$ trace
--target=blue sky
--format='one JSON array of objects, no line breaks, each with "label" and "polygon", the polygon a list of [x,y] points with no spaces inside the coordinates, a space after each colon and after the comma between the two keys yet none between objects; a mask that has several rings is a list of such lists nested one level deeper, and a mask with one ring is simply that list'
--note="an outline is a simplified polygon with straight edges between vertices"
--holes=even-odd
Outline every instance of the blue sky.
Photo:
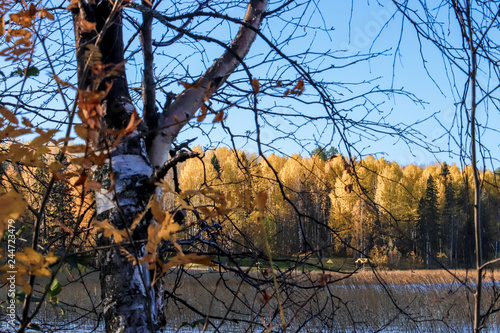
[{"label": "blue sky", "polygon": [[[315,57],[314,53],[294,59],[308,63],[313,68],[335,66],[315,79],[331,82],[330,90],[338,103],[335,106],[341,115],[351,119],[365,119],[393,124],[419,124],[413,128],[422,133],[422,139],[443,150],[451,149],[453,153],[433,154],[419,145],[408,145],[398,137],[345,128],[345,136],[355,149],[350,153],[364,155],[373,154],[404,165],[412,163],[424,165],[445,161],[460,164],[458,147],[449,139],[445,129],[449,129],[456,139],[458,134],[455,104],[464,84],[464,76],[456,75],[456,89],[452,92],[448,80],[450,72],[445,70],[445,63],[435,47],[425,41],[420,51],[413,28],[406,22],[401,33],[402,15],[398,13],[390,0],[367,1],[315,0],[293,12],[270,18],[262,30],[267,37],[278,41],[280,50],[289,55],[308,49],[319,53],[331,50],[330,57]],[[267,117],[266,122],[260,121],[261,137],[265,153],[301,154],[305,156],[319,144],[325,146],[332,145],[347,153],[339,135],[339,129],[324,121],[306,122],[297,118]],[[185,42],[171,47],[159,49],[155,59],[156,75],[170,80],[165,89],[179,94],[182,90],[175,79],[187,73],[195,79],[223,52],[222,47],[211,44],[196,44],[184,36]],[[52,25],[53,35],[49,35],[48,47],[54,58],[63,60],[54,64],[61,78],[75,82],[74,49],[67,47],[59,47],[57,43],[50,43],[50,37],[56,41],[73,38],[70,15],[65,12]],[[254,76],[264,84],[266,77],[295,80],[301,76],[285,68],[282,62],[267,65],[260,62],[267,59],[268,49],[264,42],[258,39],[246,60]],[[222,130],[220,124],[212,125],[210,115],[199,128],[188,128],[180,135],[179,141],[198,136],[196,143],[208,147],[231,144],[230,135]],[[303,104],[278,97],[274,98],[260,98],[259,107],[280,111],[294,111],[294,115],[325,116],[324,110],[317,105]],[[256,132],[253,111],[234,108],[229,111],[226,123],[234,134],[243,135]],[[199,25],[196,31],[229,42],[237,31],[238,25],[223,23],[212,29],[211,20]],[[347,101],[352,97],[376,88],[385,89],[403,89],[413,94],[424,103],[418,103],[398,94],[374,95],[368,100],[358,99],[354,102]],[[138,52],[126,65],[128,77],[132,87],[139,88],[142,77],[140,60],[142,55]],[[483,143],[487,145],[493,158],[500,156],[498,131],[490,130],[483,133]],[[500,122],[498,110],[492,109],[487,112],[479,109],[478,122],[494,127]],[[382,52],[381,56],[344,68],[340,67],[353,59],[345,57]],[[443,12],[443,26],[449,30],[448,38],[455,43],[460,42],[455,24],[447,22],[449,13]],[[238,148],[253,152],[257,150],[255,143],[244,138],[235,138]],[[49,67],[45,66],[41,70],[42,76],[28,79],[35,86],[45,86]],[[239,86],[248,89],[249,81],[241,70],[233,76]],[[306,85],[306,92],[300,98],[305,101],[317,99],[313,88]],[[153,32],[156,40],[164,33],[171,33],[156,22]],[[229,11],[231,16],[242,17],[245,9],[241,7]],[[140,48],[137,38],[127,52],[132,52]],[[125,26],[125,38],[129,37],[135,29]],[[295,131],[295,140],[287,139],[286,132]],[[297,28],[286,23],[290,20],[304,25]],[[480,82],[488,81],[484,73],[480,73]],[[158,89],[158,100],[162,101],[163,93]],[[293,33],[296,38],[283,42]],[[58,96],[50,103],[61,103]],[[425,56],[426,72],[420,52]],[[303,9],[306,14],[302,17],[297,16]],[[163,9],[170,14],[172,7]],[[366,103],[366,108],[360,107],[360,103]],[[132,9],[127,14],[136,15]],[[419,122],[436,115],[423,123]],[[271,144],[277,151],[269,149]],[[487,168],[498,168],[496,164]],[[219,105],[213,103],[216,111]]]},{"label": "blue sky", "polygon": [[[381,102],[377,112],[373,112],[367,117],[376,120],[383,118],[390,124],[406,124],[421,123],[414,127],[423,134],[422,138],[434,146],[433,150],[453,151],[434,154],[418,145],[408,145],[400,138],[388,135],[377,135],[377,140],[368,140],[360,137],[359,133],[352,133],[347,137],[355,146],[358,154],[365,155],[372,154],[392,160],[404,165],[412,163],[426,165],[444,161],[460,165],[459,150],[445,130],[449,130],[456,140],[458,135],[456,109],[457,98],[463,88],[465,77],[456,76],[456,87],[453,92],[448,81],[450,72],[437,49],[432,45],[424,41],[422,50],[419,47],[413,27],[408,22],[402,23],[402,14],[396,13],[396,8],[390,0],[370,1],[356,1],[352,13],[350,1],[331,0],[318,2],[318,11],[314,14],[314,5],[310,11],[313,19],[309,21],[311,29],[305,28],[301,38],[282,47],[285,52],[311,43],[311,50],[318,51],[328,49],[340,51],[339,56],[373,53],[385,51],[384,55],[344,70],[339,69],[331,72],[335,77],[328,79],[341,82],[357,82],[377,78],[374,82],[361,86],[351,86],[353,96],[375,87],[403,89],[415,95],[423,103],[416,103],[405,97],[393,95],[387,100],[382,97],[373,97],[374,102]],[[302,139],[298,144],[290,140],[276,144],[284,154],[300,153],[307,156],[307,150],[313,150],[315,140],[324,145],[332,144],[345,153],[344,147],[339,138],[332,130],[318,121],[316,128],[310,124],[300,127],[299,132]],[[227,124],[234,129],[245,128],[253,124],[252,115],[239,113],[235,116],[236,111],[229,113]],[[498,157],[500,136],[492,130],[483,135],[483,142],[487,144],[493,157]],[[484,110],[479,110],[478,121],[483,125],[488,120],[491,125],[499,122],[498,110],[490,110],[488,119]],[[460,44],[454,22],[443,22],[450,30],[448,37],[452,42]],[[271,142],[277,133],[265,126],[262,130],[262,139]],[[250,152],[256,150],[255,145],[240,139],[240,145]],[[281,128],[297,129],[296,125],[289,125],[282,120],[276,119],[274,125],[280,124]],[[350,117],[365,117],[364,109],[346,113]],[[328,34],[315,31],[314,26],[326,28],[333,28]],[[211,137],[229,137],[216,129]],[[263,32],[272,34],[273,27],[268,27]],[[192,132],[186,132],[186,138],[193,136]],[[308,113],[315,113],[314,109],[306,109]],[[331,62],[338,66],[342,61]],[[306,92],[312,92],[311,88],[306,87]],[[344,98],[349,98],[344,89]],[[447,12],[442,17],[447,20]],[[306,149],[299,147],[305,143]],[[259,71],[253,74],[259,77]],[[419,123],[430,117],[427,121]]]},{"label": "blue sky", "polygon": [[[362,65],[347,69],[344,73],[340,72],[338,80],[359,81],[369,78],[381,77],[372,84],[386,87],[403,88],[422,100],[425,104],[417,104],[406,98],[396,96],[380,106],[381,113],[387,116],[387,122],[394,124],[401,123],[410,124],[421,121],[436,113],[435,118],[414,127],[424,134],[427,141],[446,150],[451,149],[453,154],[445,153],[433,154],[418,146],[413,145],[409,147],[397,138],[386,136],[377,141],[372,142],[363,140],[356,145],[363,154],[375,153],[402,164],[428,164],[445,161],[459,164],[459,150],[446,133],[447,128],[456,139],[458,135],[456,112],[456,105],[466,78],[455,70],[456,89],[452,90],[449,80],[450,72],[437,49],[429,43],[424,41],[420,49],[412,26],[406,22],[402,23],[402,14],[392,14],[397,10],[390,0],[380,1],[356,1],[351,15],[349,1],[320,1],[324,27],[332,27],[336,30],[330,33],[331,41],[325,37],[317,42],[326,45],[330,44],[333,49],[346,50],[345,55],[379,52],[387,50],[386,56],[379,57]],[[492,130],[484,133],[482,142],[488,146],[493,158],[499,157],[499,148],[500,136]],[[478,122],[484,125],[488,122],[493,127],[500,122],[498,110],[492,109],[487,112],[481,106],[478,111]],[[443,26],[449,29],[447,38],[456,45],[461,45],[456,24],[447,21],[448,17],[455,18],[442,10]],[[478,80],[484,85],[488,78],[480,71]],[[355,135],[352,139],[356,141]]]}]

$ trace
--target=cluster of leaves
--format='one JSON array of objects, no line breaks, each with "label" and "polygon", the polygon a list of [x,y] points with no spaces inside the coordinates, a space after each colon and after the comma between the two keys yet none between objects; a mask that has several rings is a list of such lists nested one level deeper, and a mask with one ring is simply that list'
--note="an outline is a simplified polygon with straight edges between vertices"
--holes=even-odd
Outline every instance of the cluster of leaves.
[{"label": "cluster of leaves", "polygon": [[[1,271],[15,271],[15,280],[17,285],[19,285],[26,294],[30,294],[32,290],[29,280],[30,276],[45,277],[50,277],[52,273],[50,266],[56,263],[58,259],[58,257],[52,253],[45,256],[35,251],[29,247],[25,247],[23,252],[18,252],[15,257],[16,261],[14,267],[7,264],[1,267],[0,268]],[[2,278],[7,277],[4,274]]]},{"label": "cluster of leaves", "polygon": [[[9,220],[23,221],[22,230],[28,228],[35,235],[50,222],[46,213],[53,208],[46,206],[56,184],[64,184],[68,187],[62,195],[69,196],[75,193],[74,198],[80,198],[79,210],[75,208],[74,214],[79,216],[73,220],[80,223],[68,226],[65,221],[52,221],[58,224],[61,230],[73,238],[80,234],[82,204],[88,197],[88,191],[101,191],[101,184],[91,179],[94,167],[104,165],[108,152],[97,149],[97,142],[100,132],[105,130],[116,138],[109,146],[116,146],[122,137],[133,132],[140,121],[134,109],[130,125],[118,131],[112,131],[101,128],[102,112],[101,104],[112,85],[108,85],[104,91],[79,89],[52,74],[59,88],[73,89],[78,97],[76,103],[81,123],[73,128],[78,137],[77,144],[72,144],[73,138],[67,136],[61,137],[58,133],[58,129],[45,129],[33,125],[26,117],[19,117],[5,106],[0,105],[0,138],[2,145],[0,152],[2,183],[0,190],[0,234],[4,234],[9,225]],[[42,19],[54,20],[53,14],[43,8],[39,8],[33,3],[3,1],[0,10],[0,35],[4,35],[7,47],[0,52],[0,56],[11,62],[27,61],[30,63],[37,31],[37,23]],[[22,248],[16,243],[16,252],[10,254],[15,259],[16,282],[27,295],[32,291],[32,277],[53,275],[50,268],[56,264],[56,256],[49,252],[44,255],[38,252],[39,235],[31,246]],[[86,53],[89,72],[97,87],[102,80],[123,70],[123,64],[104,66],[99,52],[93,45],[89,45]],[[31,65],[18,73],[27,77],[39,74],[38,69]],[[40,184],[40,193],[34,193],[38,183]],[[29,135],[30,139],[27,143],[21,139]],[[43,242],[50,245],[51,241],[44,238]],[[1,270],[7,270],[6,265]],[[72,131],[69,127],[67,134]],[[15,270],[9,266],[11,272]]]},{"label": "cluster of leaves", "polygon": [[[6,57],[6,61],[16,61],[28,60],[33,51],[33,38],[36,33],[36,29],[35,25],[37,20],[44,19],[54,20],[54,16],[44,8],[39,8],[32,2],[28,4],[24,0],[16,3],[21,5],[22,9],[16,12],[12,9],[15,5],[10,1],[2,1],[2,8],[0,8],[0,36],[6,34],[5,41],[8,46],[0,51],[0,56]],[[6,21],[5,16],[9,11],[8,30],[5,30]]]},{"label": "cluster of leaves", "polygon": [[[205,187],[198,189],[190,189],[176,194],[165,180],[155,185],[161,187],[164,195],[173,193],[175,200],[180,203],[177,207],[177,211],[170,212],[160,207],[160,202],[156,195],[152,196],[145,212],[137,217],[133,222],[130,228],[119,229],[111,225],[110,221],[99,221],[93,223],[95,233],[102,233],[106,237],[112,237],[118,243],[129,243],[135,229],[143,219],[146,212],[150,211],[154,218],[153,222],[148,226],[146,243],[145,247],[146,253],[143,257],[139,258],[125,249],[125,247],[120,247],[120,251],[134,264],[146,265],[147,269],[156,271],[155,279],[151,282],[154,284],[173,267],[180,265],[196,264],[213,267],[213,257],[194,253],[185,253],[177,241],[179,236],[183,231],[206,221],[211,221],[237,212],[251,210],[256,219],[262,222],[265,216],[265,209],[268,198],[267,193],[262,191],[253,193],[249,190],[220,191],[212,187]],[[174,216],[181,209],[185,214],[191,212],[193,216],[199,217],[184,226],[176,222]],[[172,244],[177,252],[171,259],[165,260],[165,256],[161,251],[161,245],[166,242]],[[204,203],[200,205],[191,204],[194,198]]]},{"label": "cluster of leaves", "polygon": [[[43,163],[40,157],[50,152],[49,144],[56,146],[66,140],[62,139],[57,140],[52,137],[58,131],[53,129],[47,130],[33,127],[28,119],[24,118],[20,124],[15,115],[11,111],[0,105],[0,114],[3,116],[0,119],[0,141],[5,142],[0,152],[0,162],[15,165],[21,165],[24,167],[42,167]],[[0,200],[3,214],[0,223],[0,231],[3,233],[7,226],[8,219],[17,219],[24,213],[28,205],[17,188],[3,188],[0,196]],[[25,143],[15,140],[26,134],[38,135],[30,142]],[[58,169],[60,164],[54,162],[48,166],[51,171]]]},{"label": "cluster of leaves", "polygon": [[[59,137],[57,129],[45,129],[35,126],[26,118],[19,119],[14,112],[0,104],[0,139],[3,143],[0,152],[2,183],[0,190],[0,234],[4,234],[8,228],[10,219],[32,224],[29,231],[37,235],[40,228],[49,223],[57,224],[61,232],[66,233],[72,240],[83,232],[81,226],[83,219],[83,201],[89,200],[89,193],[96,192],[110,193],[114,192],[113,173],[109,175],[111,184],[104,190],[94,176],[96,170],[105,165],[111,151],[126,137],[134,133],[142,120],[134,109],[130,111],[128,124],[120,129],[111,129],[104,126],[103,102],[112,87],[112,83],[101,84],[108,78],[119,75],[124,69],[124,63],[104,65],[99,47],[93,44],[87,44],[82,60],[85,64],[84,72],[92,84],[85,89],[81,89],[61,79],[55,73],[51,73],[59,89],[75,91],[75,110],[80,122],[74,126],[70,120],[67,135],[73,131],[79,138]],[[147,253],[141,258],[134,257],[123,248],[124,252],[137,264],[148,264],[148,268],[159,268],[158,278],[175,265],[194,263],[212,265],[209,257],[186,254],[176,242],[176,235],[182,227],[173,221],[173,214],[160,208],[157,198],[153,195],[147,208],[157,222],[148,227]],[[53,15],[45,9],[39,8],[33,3],[28,4],[23,1],[16,4],[23,8],[15,12],[16,5],[5,0],[0,9],[0,36],[4,36],[8,46],[0,52],[6,61],[17,62],[24,60],[30,63],[37,31],[35,26],[38,20],[46,19],[53,20]],[[15,253],[16,261],[16,282],[26,294],[32,293],[32,277],[51,276],[56,273],[50,270],[60,262],[52,252],[38,253],[38,237],[32,247],[17,248]],[[67,225],[65,221],[48,221],[45,211],[49,210],[45,196],[49,197],[54,185],[49,184],[65,184],[64,195],[73,197],[75,220],[75,225]],[[92,222],[93,234],[102,233],[104,237],[112,237],[116,243],[127,242],[144,215],[137,217],[129,228],[118,229],[107,220]],[[158,258],[157,249],[161,243],[171,241],[178,250],[178,254],[164,265]],[[225,199],[216,193],[206,190],[195,193],[185,193],[180,196],[201,195],[219,202],[218,213],[222,213]],[[88,33],[95,29],[96,24],[80,19],[78,29]],[[17,74],[27,77],[39,75],[38,68],[30,65]],[[30,193],[30,187],[37,182],[41,183],[41,195]],[[219,111],[214,122],[224,120],[224,113]],[[30,135],[33,139],[23,143],[21,137]],[[37,170],[41,170],[43,181],[36,179]],[[212,217],[211,213],[202,209],[208,220]],[[79,4],[74,1],[67,9],[71,10]],[[55,246],[51,240],[43,239],[44,243]],[[19,168],[30,171],[26,174],[21,173]],[[1,270],[14,270],[6,265]],[[67,110],[71,119],[73,111]],[[23,187],[16,186],[16,182],[21,183]],[[32,214],[34,221],[26,216]],[[56,158],[45,158],[50,155]]]}]

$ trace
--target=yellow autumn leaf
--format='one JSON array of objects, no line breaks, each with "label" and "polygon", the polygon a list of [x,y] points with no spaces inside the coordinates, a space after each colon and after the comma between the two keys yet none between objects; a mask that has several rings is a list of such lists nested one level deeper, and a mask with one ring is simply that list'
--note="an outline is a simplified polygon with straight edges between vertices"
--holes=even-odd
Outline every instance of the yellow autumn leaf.
[{"label": "yellow autumn leaf", "polygon": [[147,252],[152,253],[156,251],[156,247],[159,243],[160,239],[159,238],[158,233],[161,227],[161,225],[154,223],[153,223],[148,226],[148,240],[145,246],[146,253]]},{"label": "yellow autumn leaf", "polygon": [[5,194],[0,196],[0,235],[3,235],[4,231],[8,228],[8,222],[10,219],[15,220],[25,213],[28,206],[24,199],[22,195],[12,190]]},{"label": "yellow autumn leaf", "polygon": [[205,255],[199,255],[195,253],[191,253],[189,254],[185,254],[184,256],[185,260],[189,263],[197,264],[211,267],[215,267],[216,265],[211,261],[215,258]]},{"label": "yellow autumn leaf", "polygon": [[16,252],[16,260],[21,263],[28,268],[31,275],[36,276],[51,276],[52,272],[49,266],[57,262],[58,257],[51,253],[50,253],[45,257],[40,253],[37,252],[30,247],[25,247],[23,252]]},{"label": "yellow autumn leaf", "polygon": [[155,268],[154,265],[157,259],[157,257],[155,253],[148,253],[144,255],[143,258],[142,258],[145,263],[149,263],[148,264],[146,268],[150,270]]},{"label": "yellow autumn leaf", "polygon": [[37,265],[38,262],[42,262],[43,260],[43,256],[39,253],[35,251],[31,248],[29,247],[25,247],[23,252],[18,252],[16,255],[16,260],[22,263],[28,267],[30,267],[32,264]]},{"label": "yellow autumn leaf", "polygon": [[18,120],[14,114],[11,111],[4,107],[0,105],[0,113],[2,116],[4,118],[10,122],[17,125],[18,124]]},{"label": "yellow autumn leaf", "polygon": [[[23,291],[27,294],[31,294],[31,287],[29,283],[29,277],[30,275],[29,268],[18,261],[15,265],[14,269],[9,265],[7,264],[1,267],[0,266],[0,271],[14,271],[15,279],[15,284],[21,287]],[[6,277],[11,277],[12,273],[0,275],[0,283],[7,283]],[[22,252],[16,252],[16,259],[17,255]]]},{"label": "yellow autumn leaf", "polygon": [[62,163],[58,161],[55,161],[49,164],[48,169],[51,173],[55,173],[57,172],[63,168],[63,164]]},{"label": "yellow autumn leaf", "polygon": [[133,263],[133,265],[135,265],[137,264],[136,257],[131,254],[125,248],[121,247],[120,246],[120,250],[121,254],[127,258],[127,260]]},{"label": "yellow autumn leaf", "polygon": [[29,144],[29,146],[36,149],[39,148],[44,145],[50,141],[53,141],[53,137],[58,131],[57,129],[53,129],[45,131],[37,129],[37,133],[41,135],[32,140]]},{"label": "yellow autumn leaf", "polygon": [[82,138],[83,140],[87,140],[88,138],[88,129],[86,126],[80,125],[76,125],[75,127],[74,125],[74,130],[78,137]]},{"label": "yellow autumn leaf", "polygon": [[156,195],[153,195],[151,198],[148,206],[150,209],[154,219],[159,223],[162,223],[165,219],[167,217],[165,212],[160,208],[159,203],[156,199]]},{"label": "yellow autumn leaf", "polygon": [[163,273],[165,273],[171,268],[175,266],[181,265],[194,264],[198,264],[211,267],[217,266],[212,262],[213,258],[205,255],[200,255],[193,253],[187,254],[177,253],[167,264],[163,266]]},{"label": "yellow autumn leaf", "polygon": [[171,187],[165,179],[161,179],[161,181],[156,183],[155,182],[155,186],[157,186],[161,188],[162,189],[162,193],[164,194],[168,193],[172,193],[173,192]]},{"label": "yellow autumn leaf", "polygon": [[158,236],[160,240],[169,240],[171,239],[173,234],[177,232],[181,229],[181,226],[179,224],[175,223],[170,223],[170,224],[162,226],[161,230],[158,232]]},{"label": "yellow autumn leaf", "polygon": [[126,239],[127,235],[126,230],[120,230],[111,225],[107,220],[103,221],[96,221],[93,223],[94,229],[96,233],[101,232],[102,232],[104,237],[113,237],[116,243],[117,242],[121,242],[125,237]]},{"label": "yellow autumn leaf", "polygon": [[57,262],[58,258],[54,253],[50,252],[45,258],[45,262],[46,262],[50,265],[51,265]]},{"label": "yellow autumn leaf", "polygon": [[[24,283],[19,284],[25,294],[27,295],[31,294],[31,291],[32,289],[30,284],[29,281],[23,281]],[[16,282],[17,284],[17,281]]]},{"label": "yellow autumn leaf", "polygon": [[179,193],[179,200],[183,200],[185,198],[196,195],[201,195],[202,193],[201,191],[197,190],[186,190]]},{"label": "yellow autumn leaf", "polygon": [[215,211],[211,210],[206,207],[201,206],[197,208],[200,212],[200,213],[204,215],[206,219],[208,219],[215,218],[217,215]]}]

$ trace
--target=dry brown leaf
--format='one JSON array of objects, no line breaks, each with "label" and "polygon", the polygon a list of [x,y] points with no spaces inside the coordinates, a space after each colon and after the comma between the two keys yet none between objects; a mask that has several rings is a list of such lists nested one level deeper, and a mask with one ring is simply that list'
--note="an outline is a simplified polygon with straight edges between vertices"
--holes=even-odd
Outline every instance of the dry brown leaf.
[{"label": "dry brown leaf", "polygon": [[60,228],[62,231],[72,236],[73,236],[73,229],[68,227],[69,226],[64,225],[62,222],[57,219],[56,218],[55,222]]},{"label": "dry brown leaf", "polygon": [[72,0],[70,5],[65,8],[69,11],[71,11],[73,9],[78,9],[79,7],[79,2],[81,1],[77,0]]},{"label": "dry brown leaf", "polygon": [[324,287],[331,281],[332,275],[330,274],[320,274],[320,276],[319,283]]},{"label": "dry brown leaf", "polygon": [[206,117],[208,110],[205,104],[202,104],[201,109],[201,114],[197,117],[197,121],[200,122],[202,122]]},{"label": "dry brown leaf", "polygon": [[74,184],[75,188],[77,186],[84,185],[87,179],[87,175],[84,173],[82,174],[81,174]]},{"label": "dry brown leaf", "polygon": [[32,1],[32,4],[31,2],[28,10],[28,14],[32,17],[34,17],[37,13],[37,9],[34,3]]},{"label": "dry brown leaf", "polygon": [[[94,165],[100,166],[104,165],[107,158],[107,154],[104,152],[102,152],[98,154],[97,153],[89,154],[87,157],[88,160]],[[112,176],[113,174],[109,175]]]},{"label": "dry brown leaf", "polygon": [[181,81],[177,84],[181,85],[186,89],[188,89],[192,87],[194,85],[187,82]]},{"label": "dry brown leaf", "polygon": [[78,137],[79,137],[84,140],[87,140],[88,138],[88,129],[86,126],[82,125],[76,125],[75,127],[74,125],[74,130]]},{"label": "dry brown leaf", "polygon": [[138,117],[138,115],[135,109],[134,109],[132,114],[130,118],[129,124],[127,126],[124,130],[124,134],[126,135],[130,135],[131,134],[135,131],[137,127],[142,121],[142,117]]},{"label": "dry brown leaf", "polygon": [[88,33],[94,31],[96,27],[96,23],[94,22],[90,22],[80,17],[79,18],[78,25],[80,29],[80,31],[84,33]]},{"label": "dry brown leaf", "polygon": [[259,81],[255,78],[253,79],[252,79],[251,83],[254,93],[255,94],[259,93],[260,89],[260,85]]},{"label": "dry brown leaf", "polygon": [[37,149],[43,146],[50,141],[53,141],[53,137],[58,131],[57,129],[53,129],[45,131],[36,128],[36,132],[40,135],[31,141],[29,144],[30,147]]},{"label": "dry brown leaf", "polygon": [[53,74],[52,75],[52,76],[55,80],[57,84],[63,87],[70,88],[76,89],[75,88],[71,83],[61,80],[57,75]]},{"label": "dry brown leaf", "polygon": [[54,18],[53,14],[52,14],[45,9],[42,9],[40,12],[40,16],[43,17],[44,17],[50,20],[54,20]]},{"label": "dry brown leaf", "polygon": [[269,303],[271,298],[267,292],[267,290],[264,290],[263,294],[264,298],[258,297],[259,302],[264,305]]},{"label": "dry brown leaf", "polygon": [[0,36],[3,36],[5,33],[5,21],[3,13],[1,16],[0,14]]},{"label": "dry brown leaf", "polygon": [[222,110],[220,111],[219,111],[213,121],[213,123],[217,123],[223,121],[225,119],[224,115],[224,111]]},{"label": "dry brown leaf", "polygon": [[32,126],[33,128],[33,126],[29,120],[27,118],[23,117],[22,120],[22,122],[23,126],[31,128]]},{"label": "dry brown leaf", "polygon": [[58,161],[55,161],[49,164],[48,170],[53,173],[55,173],[62,169],[63,167],[62,163]]},{"label": "dry brown leaf", "polygon": [[244,194],[244,209],[249,209],[251,204],[251,195],[250,190],[246,189],[245,189]]},{"label": "dry brown leaf", "polygon": [[88,190],[91,190],[96,192],[100,192],[102,188],[100,183],[95,181],[92,181],[87,179],[87,180],[84,185],[84,188]]},{"label": "dry brown leaf", "polygon": [[12,30],[8,30],[10,31],[8,32],[11,37],[19,37],[30,38],[32,34],[29,30],[25,29],[16,29]]}]

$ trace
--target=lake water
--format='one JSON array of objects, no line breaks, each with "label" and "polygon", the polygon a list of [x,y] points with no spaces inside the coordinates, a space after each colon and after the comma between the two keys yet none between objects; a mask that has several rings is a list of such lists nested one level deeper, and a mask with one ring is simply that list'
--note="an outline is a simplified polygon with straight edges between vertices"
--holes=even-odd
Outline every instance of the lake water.
[{"label": "lake water", "polygon": [[[318,304],[327,299],[327,294],[333,295],[349,306],[343,307],[337,303],[324,310],[326,315],[311,319],[306,326],[300,327],[302,316],[298,314],[286,332],[308,332],[312,333],[329,332],[392,332],[396,333],[411,332],[471,332],[471,294],[467,290],[467,285],[456,283],[436,283],[431,285],[427,284],[395,284],[382,286],[374,284],[359,284],[331,285],[323,290],[316,290],[316,293],[324,293],[317,298]],[[176,288],[176,294],[184,297],[190,304],[203,311],[210,309],[212,315],[224,315],[226,308],[224,302],[230,302],[232,295],[223,288],[235,289],[240,281],[227,275],[224,284],[216,285],[216,274],[192,277],[192,284],[189,276],[184,278],[185,283]],[[49,307],[45,308],[40,317],[47,323],[52,323],[52,327],[39,321],[37,323],[43,325],[43,332],[105,332],[102,324],[96,327],[97,322],[94,315],[93,320],[78,320],[80,313],[73,308],[62,314]],[[202,326],[180,328],[182,322],[194,322],[201,319],[199,315],[192,313],[184,307],[172,305],[169,308],[169,328],[165,329],[166,333],[180,332],[185,333],[202,332]],[[232,319],[254,320],[254,324],[236,326],[229,321],[225,322],[219,332],[263,332],[261,321],[271,311],[264,306],[261,315],[250,318],[250,314],[245,314],[245,306],[236,302],[232,308],[246,316],[239,318],[233,314]],[[85,293],[75,284],[63,291],[67,295],[61,295],[61,300],[73,295],[76,304],[82,308],[88,307],[88,297],[95,304],[99,303],[98,281],[91,277],[85,287]],[[285,318],[293,318],[295,314],[305,310],[299,306],[294,308],[289,302],[307,299],[309,294],[303,290],[298,289],[295,291],[287,290],[289,296],[285,300]],[[500,316],[493,315],[485,332],[500,332]],[[239,293],[242,299],[255,299],[259,294],[254,289],[240,288]],[[485,297],[491,297],[493,291],[500,287],[500,283],[485,282]],[[0,322],[0,332],[16,332],[6,324],[6,319],[3,315]],[[278,327],[272,332],[279,332],[280,319],[276,317],[272,323]],[[210,294],[215,293],[221,301],[212,303]],[[205,332],[215,332],[214,328],[210,327]],[[259,302],[253,302],[253,306],[258,306]],[[330,318],[330,322],[325,322],[325,318]],[[327,316],[329,311],[334,314]]]}]

